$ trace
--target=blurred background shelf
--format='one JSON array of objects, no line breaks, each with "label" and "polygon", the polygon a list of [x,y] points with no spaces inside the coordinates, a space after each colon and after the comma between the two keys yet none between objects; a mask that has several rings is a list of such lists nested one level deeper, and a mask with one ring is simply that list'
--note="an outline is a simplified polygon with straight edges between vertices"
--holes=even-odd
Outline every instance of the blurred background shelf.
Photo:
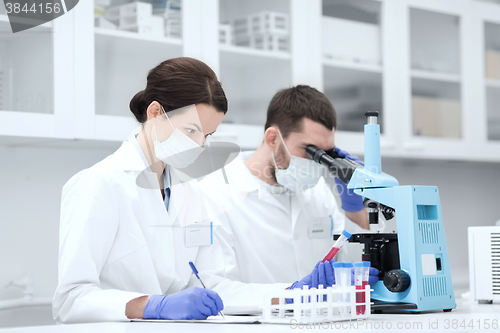
[{"label": "blurred background shelf", "polygon": [[[54,21],[28,31],[12,35],[7,15],[0,15],[0,70],[1,74],[0,114],[4,111],[4,120],[40,114],[41,129],[32,132],[41,137],[58,137],[120,142],[137,124],[129,109],[129,102],[136,93],[145,88],[147,72],[162,61],[173,57],[190,56],[203,60],[216,71],[228,97],[229,111],[223,121],[224,136],[249,149],[259,146],[269,101],[278,90],[299,84],[310,84],[326,94],[336,109],[338,120],[338,139],[348,151],[363,153],[362,136],[365,110],[379,110],[384,145],[382,156],[406,156],[414,150],[423,158],[465,159],[457,152],[473,145],[480,148],[474,158],[488,160],[494,155],[500,162],[500,152],[494,132],[499,106],[500,77],[496,77],[495,52],[500,53],[500,6],[482,1],[460,0],[465,6],[452,5],[448,0],[403,0],[396,2],[385,0],[311,0],[306,3],[301,0],[206,0],[200,4],[191,0],[174,1],[178,10],[176,18],[180,34],[175,36],[162,34],[126,31],[105,22],[107,8],[132,2],[128,0],[97,0],[79,3],[60,27],[54,30]],[[240,46],[242,36],[286,36],[286,50]],[[479,81],[479,53],[471,54],[471,42],[484,39],[484,81]],[[453,131],[435,128],[436,115],[453,118]],[[266,24],[241,30],[241,23],[251,19]],[[13,134],[14,130],[2,125],[0,135]],[[473,134],[482,129],[486,134],[480,140]],[[452,147],[440,155],[439,150],[445,143]],[[152,4],[153,15],[158,15],[158,3]],[[26,45],[36,48],[36,52],[26,52]],[[240,132],[259,139],[246,140]],[[18,136],[31,136],[21,128]],[[71,62],[61,62],[63,56],[71,58]],[[31,77],[21,85],[20,77]],[[422,103],[428,111],[418,109]],[[67,37],[71,44],[61,43]],[[64,109],[63,102],[73,107]],[[478,111],[479,105],[484,105],[484,110]]]},{"label": "blurred background shelf", "polygon": [[178,38],[170,37],[158,37],[147,35],[143,35],[136,32],[118,30],[114,30],[103,28],[94,27],[96,37],[101,37],[103,40],[108,42],[116,40],[120,40],[129,45],[129,49],[133,49],[137,47],[142,47],[152,45],[155,43],[160,44],[165,44],[174,46],[178,46],[182,45],[182,39]]},{"label": "blurred background shelf", "polygon": [[[224,60],[227,60],[232,63],[237,62],[242,64],[255,65],[259,65],[263,61],[276,59],[277,60],[281,60],[290,61],[292,56],[288,53],[282,52],[278,52],[255,49],[247,47],[238,46],[232,45],[220,45],[219,49],[222,56],[226,56]],[[222,59],[220,63],[224,63]]]},{"label": "blurred background shelf", "polygon": [[347,69],[359,71],[363,71],[375,73],[382,73],[383,69],[381,65],[368,64],[364,63],[359,63],[353,62],[343,61],[328,59],[323,59],[323,65],[326,67],[342,68]]},{"label": "blurred background shelf", "polygon": [[419,70],[412,70],[411,73],[412,78],[429,80],[445,82],[456,83],[460,83],[461,79],[460,75],[446,73],[442,73],[429,71]]},{"label": "blurred background shelf", "polygon": [[487,79],[486,82],[486,86],[492,88],[499,88],[500,90],[500,80]]}]

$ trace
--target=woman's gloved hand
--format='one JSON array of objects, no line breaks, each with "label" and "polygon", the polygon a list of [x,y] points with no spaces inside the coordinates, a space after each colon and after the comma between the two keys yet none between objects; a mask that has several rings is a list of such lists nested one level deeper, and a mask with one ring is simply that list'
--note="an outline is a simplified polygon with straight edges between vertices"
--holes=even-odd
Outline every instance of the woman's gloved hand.
[{"label": "woman's gloved hand", "polygon": [[[379,281],[378,274],[379,276],[379,270],[373,267],[370,267],[369,270],[369,284],[373,284]],[[351,284],[354,285],[355,285],[355,273],[354,266],[351,270]]]},{"label": "woman's gloved hand", "polygon": [[154,295],[150,296],[143,313],[144,319],[169,319],[173,320],[194,319],[205,319],[209,316],[213,316],[217,315],[219,311],[223,310],[223,303],[219,295],[213,290],[195,287],[192,287],[174,294],[164,295]]},{"label": "woman's gloved hand", "polygon": [[300,280],[299,281],[295,281],[289,289],[293,289],[298,288],[302,289],[303,286],[306,285],[310,288],[318,288],[319,285],[323,285],[323,289],[332,286],[335,282],[334,272],[330,261],[323,262],[319,261],[315,266],[311,273]]},{"label": "woman's gloved hand", "polygon": [[[347,184],[342,181],[337,177],[335,177],[335,181],[337,190],[341,198],[342,204],[341,208],[348,212],[355,212],[364,209],[363,203],[363,199],[360,195],[355,194],[353,190],[347,188]],[[356,156],[350,155],[350,154],[336,147],[334,150],[340,156],[349,159],[362,165],[365,164]]]}]

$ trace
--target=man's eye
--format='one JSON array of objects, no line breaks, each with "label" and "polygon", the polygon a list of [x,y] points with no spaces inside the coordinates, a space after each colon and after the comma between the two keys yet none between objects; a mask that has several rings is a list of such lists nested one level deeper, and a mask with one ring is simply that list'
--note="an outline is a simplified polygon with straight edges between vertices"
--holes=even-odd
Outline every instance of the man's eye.
[{"label": "man's eye", "polygon": [[189,134],[194,134],[196,131],[197,130],[191,129],[188,128],[187,131]]}]

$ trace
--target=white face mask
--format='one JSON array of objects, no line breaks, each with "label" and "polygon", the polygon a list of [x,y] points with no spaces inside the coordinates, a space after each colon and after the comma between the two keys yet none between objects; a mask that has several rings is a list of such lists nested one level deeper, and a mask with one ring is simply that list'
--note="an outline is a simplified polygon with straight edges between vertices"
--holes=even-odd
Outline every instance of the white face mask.
[{"label": "white face mask", "polygon": [[178,129],[174,128],[168,117],[162,106],[163,110],[167,119],[174,130],[170,137],[166,140],[160,143],[157,138],[156,129],[155,125],[153,126],[154,132],[154,142],[155,156],[170,166],[177,169],[182,169],[188,166],[194,162],[204,150],[205,146],[206,145],[200,146],[185,134]]},{"label": "white face mask", "polygon": [[286,146],[279,130],[278,131],[280,137],[287,152],[291,157],[289,165],[287,169],[278,169],[273,152],[272,154],[273,160],[276,167],[275,173],[277,182],[283,186],[294,192],[311,188],[316,185],[323,173],[323,167],[312,160],[291,155]]}]

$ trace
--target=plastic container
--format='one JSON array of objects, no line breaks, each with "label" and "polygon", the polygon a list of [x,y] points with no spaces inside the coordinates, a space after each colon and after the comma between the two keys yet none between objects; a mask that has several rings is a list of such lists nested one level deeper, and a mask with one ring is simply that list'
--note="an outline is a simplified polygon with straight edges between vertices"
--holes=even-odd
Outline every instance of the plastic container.
[{"label": "plastic container", "polygon": [[[370,262],[366,261],[361,262],[353,262],[355,278],[355,286],[357,291],[356,294],[356,303],[365,303],[366,299],[365,298],[365,294],[364,290],[369,281],[369,274]],[[366,309],[366,305],[356,305],[356,315],[364,314]]]},{"label": "plastic container", "polygon": [[[352,263],[348,262],[333,262],[332,266],[334,270],[335,279],[335,283],[336,287],[340,289],[347,290],[351,285],[351,275]],[[350,301],[350,296],[349,292],[342,292],[339,296],[341,302],[348,304]],[[350,311],[350,306],[340,307],[340,314],[348,314]]]}]

